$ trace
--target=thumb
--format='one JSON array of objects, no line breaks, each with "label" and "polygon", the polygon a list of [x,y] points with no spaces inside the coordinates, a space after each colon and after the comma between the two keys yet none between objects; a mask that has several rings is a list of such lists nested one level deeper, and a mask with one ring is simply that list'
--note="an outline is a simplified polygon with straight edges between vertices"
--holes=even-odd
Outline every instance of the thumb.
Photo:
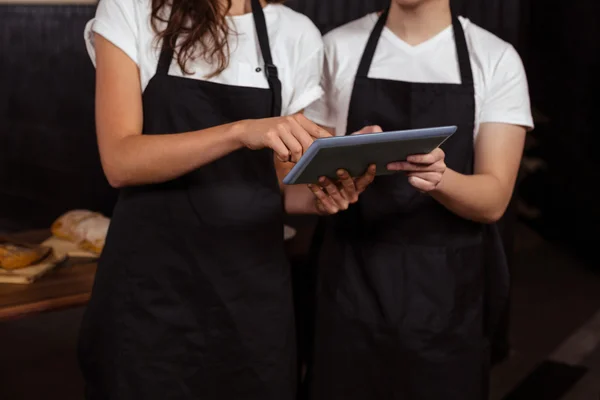
[{"label": "thumb", "polygon": [[364,129],[368,130],[367,131],[366,133],[379,133],[383,132],[382,128],[380,126],[376,125],[372,125],[372,126],[365,127]]},{"label": "thumb", "polygon": [[352,134],[362,134],[377,133],[382,132],[382,130],[380,126],[376,125],[370,125],[372,126],[367,126],[363,128],[359,131]]}]

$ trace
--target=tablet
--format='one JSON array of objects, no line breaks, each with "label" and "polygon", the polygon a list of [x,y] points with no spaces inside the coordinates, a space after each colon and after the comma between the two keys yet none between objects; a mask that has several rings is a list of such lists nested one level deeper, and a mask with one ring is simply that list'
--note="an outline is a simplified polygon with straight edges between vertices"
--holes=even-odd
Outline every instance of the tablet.
[{"label": "tablet", "polygon": [[429,153],[444,143],[457,129],[456,125],[432,128],[342,136],[316,139],[282,181],[287,185],[317,183],[320,177],[325,176],[335,179],[337,170],[345,168],[354,178],[363,175],[370,164],[376,164],[377,168],[376,175],[385,175],[395,173],[387,170],[387,165],[392,162],[403,161],[410,155]]}]

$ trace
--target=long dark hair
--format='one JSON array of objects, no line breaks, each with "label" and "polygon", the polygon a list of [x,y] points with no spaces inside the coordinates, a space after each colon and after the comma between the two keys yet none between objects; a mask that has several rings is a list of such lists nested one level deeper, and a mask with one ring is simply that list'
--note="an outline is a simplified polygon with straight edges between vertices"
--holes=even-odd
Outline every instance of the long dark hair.
[{"label": "long dark hair", "polygon": [[[174,49],[178,63],[183,72],[189,74],[187,67],[187,62],[201,56],[207,61],[215,64],[215,69],[211,76],[219,75],[227,66],[229,61],[229,47],[228,42],[229,28],[225,18],[231,7],[231,0],[152,0],[152,25],[157,35],[158,40],[170,40],[170,46]],[[160,31],[159,24],[169,21],[169,14],[166,10],[170,4],[172,8],[170,16],[170,22],[164,30]],[[285,0],[267,0],[267,3],[280,3]],[[178,45],[172,41],[176,37],[181,38]]]}]

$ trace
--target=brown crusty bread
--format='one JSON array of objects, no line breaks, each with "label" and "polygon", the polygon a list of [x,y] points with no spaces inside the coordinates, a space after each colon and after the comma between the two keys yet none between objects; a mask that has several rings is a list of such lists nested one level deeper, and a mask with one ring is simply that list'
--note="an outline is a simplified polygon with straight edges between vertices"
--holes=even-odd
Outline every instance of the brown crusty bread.
[{"label": "brown crusty bread", "polygon": [[108,218],[98,213],[86,210],[73,210],[64,214],[53,223],[51,229],[52,234],[57,237],[75,243],[82,249],[99,255],[103,249],[110,221]]},{"label": "brown crusty bread", "polygon": [[11,270],[23,268],[33,265],[46,258],[51,253],[52,249],[48,247],[31,245],[17,244],[4,241],[6,242],[0,242],[0,268]]}]

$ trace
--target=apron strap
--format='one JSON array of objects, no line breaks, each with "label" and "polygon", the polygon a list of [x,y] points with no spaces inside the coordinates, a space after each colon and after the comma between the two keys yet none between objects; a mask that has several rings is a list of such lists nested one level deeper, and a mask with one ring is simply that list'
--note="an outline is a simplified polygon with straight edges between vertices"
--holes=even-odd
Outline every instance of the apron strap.
[{"label": "apron strap", "polygon": [[[177,39],[177,35],[173,34],[168,34],[163,37],[163,40],[157,68],[156,75],[168,75],[169,70],[174,56],[174,48],[176,45]],[[177,7],[177,1],[173,1],[169,15],[169,21],[167,27],[167,31],[169,31],[171,24],[171,17],[175,8]]]},{"label": "apron strap", "polygon": [[282,109],[282,86],[278,76],[278,69],[273,63],[270,47],[267,27],[263,10],[259,0],[252,0],[252,9],[257,35],[264,63],[264,71],[273,96],[272,109],[272,116],[280,116]]},{"label": "apron strap", "polygon": [[474,83],[468,48],[463,28],[461,23],[456,14],[452,13],[452,20],[454,35],[457,56],[461,78],[461,84],[464,86],[473,86]]},{"label": "apron strap", "polygon": [[[468,49],[463,28],[456,14],[452,12],[452,22],[456,49],[461,79],[461,85],[473,86],[473,78]],[[389,6],[381,15],[371,33],[361,59],[357,72],[357,77],[367,77],[370,69],[379,40],[389,16]]]},{"label": "apron strap", "polygon": [[371,33],[361,59],[357,72],[357,77],[367,77],[378,43],[388,18],[389,12],[389,6],[381,15]]}]

